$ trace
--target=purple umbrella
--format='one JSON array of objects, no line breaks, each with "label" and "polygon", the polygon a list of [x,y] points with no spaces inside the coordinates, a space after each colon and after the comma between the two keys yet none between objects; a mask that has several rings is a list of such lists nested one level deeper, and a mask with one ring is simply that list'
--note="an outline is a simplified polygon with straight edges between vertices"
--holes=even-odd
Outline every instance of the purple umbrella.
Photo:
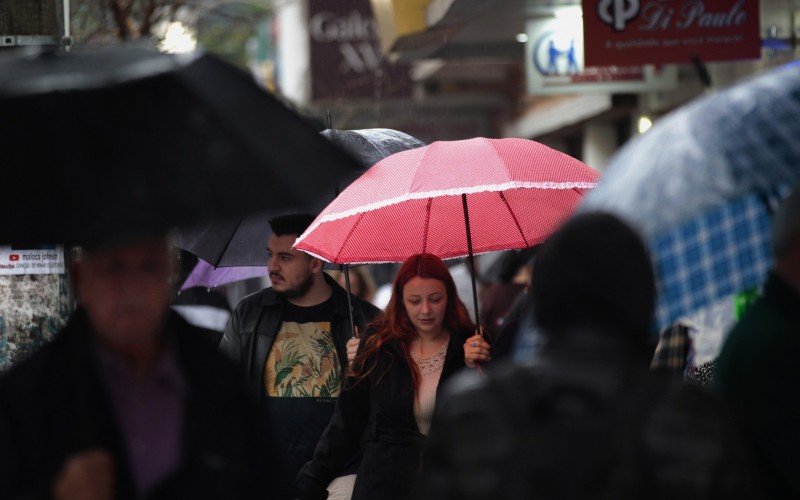
[{"label": "purple umbrella", "polygon": [[252,266],[224,267],[216,268],[203,260],[199,259],[196,265],[181,287],[181,291],[194,287],[201,287],[212,288],[234,282],[256,277],[264,277],[269,281],[266,270],[266,266]]}]

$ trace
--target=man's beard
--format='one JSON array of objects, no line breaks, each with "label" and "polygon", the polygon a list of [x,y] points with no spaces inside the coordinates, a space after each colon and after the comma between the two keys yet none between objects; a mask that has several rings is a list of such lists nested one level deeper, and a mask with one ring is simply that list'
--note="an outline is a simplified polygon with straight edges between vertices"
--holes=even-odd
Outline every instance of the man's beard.
[{"label": "man's beard", "polygon": [[298,298],[304,296],[310,289],[313,284],[313,274],[309,273],[306,278],[302,281],[295,287],[290,288],[279,293],[285,297],[289,299]]}]

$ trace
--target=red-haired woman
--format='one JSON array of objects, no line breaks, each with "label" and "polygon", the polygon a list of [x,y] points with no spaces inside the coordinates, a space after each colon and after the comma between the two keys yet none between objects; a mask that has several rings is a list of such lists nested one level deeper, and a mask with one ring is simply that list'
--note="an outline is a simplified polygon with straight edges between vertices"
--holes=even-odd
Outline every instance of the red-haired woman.
[{"label": "red-haired woman", "polygon": [[422,444],[428,431],[438,389],[449,376],[465,366],[489,360],[489,345],[477,334],[465,307],[458,298],[453,279],[442,260],[432,254],[419,254],[408,258],[399,271],[393,285],[392,297],[383,316],[371,324],[358,350],[331,421],[319,441],[313,459],[304,466],[296,479],[295,497],[304,500],[327,498],[326,486],[345,468],[345,461],[361,448],[363,455],[356,480],[352,499],[406,499],[411,492],[420,467]]}]

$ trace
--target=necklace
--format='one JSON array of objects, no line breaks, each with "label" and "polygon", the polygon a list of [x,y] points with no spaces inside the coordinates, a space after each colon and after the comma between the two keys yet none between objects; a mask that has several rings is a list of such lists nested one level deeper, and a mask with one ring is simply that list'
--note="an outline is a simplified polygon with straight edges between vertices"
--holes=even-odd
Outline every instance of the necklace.
[{"label": "necklace", "polygon": [[425,358],[423,354],[423,348],[424,340],[421,336],[417,338],[418,345],[419,343],[418,355],[413,357],[420,360],[429,358],[435,356],[444,350],[449,340],[449,333],[444,332],[429,343],[435,345],[440,344],[436,349],[433,354]]},{"label": "necklace", "polygon": [[420,350],[420,357],[412,356],[413,361],[416,363],[422,375],[428,375],[441,370],[443,366],[446,355],[447,347],[449,343],[449,337],[436,352],[436,353],[424,359]]}]

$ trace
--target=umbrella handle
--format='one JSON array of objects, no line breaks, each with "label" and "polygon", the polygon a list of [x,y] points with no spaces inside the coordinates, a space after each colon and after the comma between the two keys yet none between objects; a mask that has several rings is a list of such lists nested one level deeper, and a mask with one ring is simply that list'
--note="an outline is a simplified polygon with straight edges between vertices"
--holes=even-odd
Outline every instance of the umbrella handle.
[{"label": "umbrella handle", "polygon": [[[474,367],[476,371],[476,372],[479,376],[483,376],[484,374],[484,370],[483,370],[480,362],[476,361]],[[476,334],[482,336],[480,337],[484,337],[484,330],[482,326],[478,325],[476,328]]]}]

